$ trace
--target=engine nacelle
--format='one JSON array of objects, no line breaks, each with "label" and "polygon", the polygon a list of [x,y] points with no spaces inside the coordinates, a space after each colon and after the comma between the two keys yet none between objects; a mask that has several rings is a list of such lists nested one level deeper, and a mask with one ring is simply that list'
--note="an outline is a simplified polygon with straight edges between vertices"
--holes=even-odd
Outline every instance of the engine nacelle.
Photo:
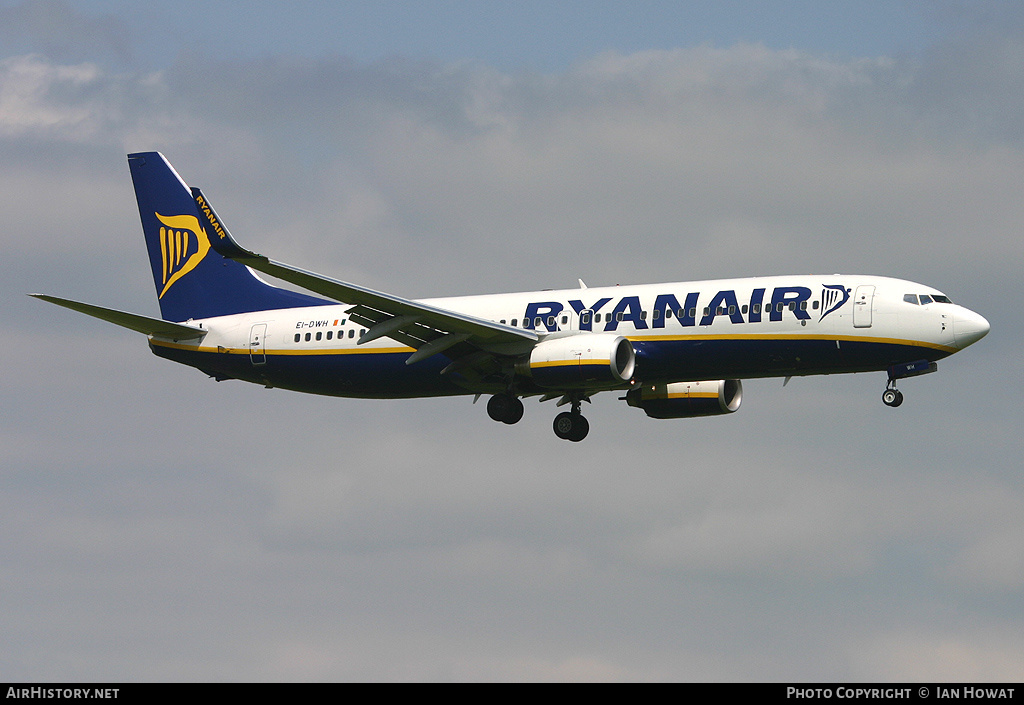
[{"label": "engine nacelle", "polygon": [[732,413],[739,408],[742,397],[742,385],[740,380],[718,380],[712,381],[683,382],[663,384],[646,384],[629,391],[626,396],[627,403],[631,406],[642,408],[649,417],[661,419],[671,419],[718,415]]},{"label": "engine nacelle", "polygon": [[613,387],[630,382],[635,368],[635,355],[630,341],[621,335],[596,333],[574,335],[546,340],[537,344],[526,361],[517,366],[517,371],[532,378],[536,384],[542,387],[561,389],[606,385]]}]

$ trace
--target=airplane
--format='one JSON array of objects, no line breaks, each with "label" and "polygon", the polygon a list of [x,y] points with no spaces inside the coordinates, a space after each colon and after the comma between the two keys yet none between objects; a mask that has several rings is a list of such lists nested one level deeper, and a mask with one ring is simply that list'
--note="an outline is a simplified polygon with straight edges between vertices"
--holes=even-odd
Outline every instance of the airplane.
[{"label": "airplane", "polygon": [[[358,398],[410,398],[460,395],[489,396],[486,413],[495,421],[515,425],[524,415],[523,397],[570,406],[553,419],[556,437],[577,443],[586,437],[590,427],[580,408],[599,392],[621,392],[619,399],[659,420],[731,414],[741,406],[743,379],[798,376],[886,371],[883,404],[896,408],[904,401],[896,381],[937,371],[937,362],[982,339],[991,329],[987,320],[931,287],[890,277],[849,275],[781,276],[589,288],[579,279],[580,288],[414,300],[347,283],[269,259],[239,246],[200,189],[189,187],[160,152],[128,154],[128,158],[162,317],[155,318],[42,294],[33,296],[143,334],[157,356],[195,367],[218,381],[233,379],[307,393]],[[305,289],[309,294],[281,288],[261,279],[260,272]]]}]

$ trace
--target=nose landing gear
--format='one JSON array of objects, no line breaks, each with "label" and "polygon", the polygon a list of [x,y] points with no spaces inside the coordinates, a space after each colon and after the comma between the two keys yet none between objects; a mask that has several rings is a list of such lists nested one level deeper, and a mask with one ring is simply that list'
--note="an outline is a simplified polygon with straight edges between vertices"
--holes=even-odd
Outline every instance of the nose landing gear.
[{"label": "nose landing gear", "polygon": [[903,403],[904,397],[902,393],[894,387],[894,381],[890,381],[890,386],[883,392],[882,399],[883,403],[888,406],[894,408],[899,406]]},{"label": "nose landing gear", "polygon": [[882,396],[883,403],[890,407],[899,407],[903,402],[904,398],[902,393],[896,389],[896,380],[937,372],[937,363],[926,360],[917,361],[895,365],[888,369],[888,380],[887,387]]}]

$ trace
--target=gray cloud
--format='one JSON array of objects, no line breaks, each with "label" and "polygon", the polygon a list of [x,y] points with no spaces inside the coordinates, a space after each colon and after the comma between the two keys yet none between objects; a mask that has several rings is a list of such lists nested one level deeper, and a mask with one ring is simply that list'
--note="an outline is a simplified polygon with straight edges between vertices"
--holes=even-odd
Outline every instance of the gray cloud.
[{"label": "gray cloud", "polygon": [[8,48],[9,53],[28,51],[43,53],[54,61],[74,63],[90,58],[100,57],[122,63],[129,63],[133,54],[129,39],[132,35],[125,23],[112,14],[83,14],[78,12],[65,0],[27,0],[19,4],[0,8],[0,38]]}]

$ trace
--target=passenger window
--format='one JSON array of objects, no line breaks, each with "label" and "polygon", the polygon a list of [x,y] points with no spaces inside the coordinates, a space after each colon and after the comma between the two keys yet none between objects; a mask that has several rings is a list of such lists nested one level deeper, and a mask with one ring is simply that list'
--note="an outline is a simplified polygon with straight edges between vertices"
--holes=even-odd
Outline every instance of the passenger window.
[{"label": "passenger window", "polygon": [[659,320],[660,318],[660,310],[656,309],[655,309],[652,314],[652,320]]},{"label": "passenger window", "polygon": [[328,331],[326,335],[326,339],[328,340],[332,340],[333,336],[333,331]]},{"label": "passenger window", "polygon": [[563,316],[561,322],[564,325],[568,323],[568,316]]},{"label": "passenger window", "polygon": [[753,313],[756,314],[760,314],[761,310],[761,304],[754,304],[753,307]]},{"label": "passenger window", "polygon": [[807,301],[801,301],[800,304],[800,310],[805,311],[807,310]]},{"label": "passenger window", "polygon": [[511,326],[514,327],[518,327],[518,319],[512,319],[511,322]]},{"label": "passenger window", "polygon": [[736,307],[734,305],[730,305],[728,309],[728,313],[730,316],[734,315],[736,311]]},{"label": "passenger window", "polygon": [[819,302],[816,300],[815,300],[812,305],[813,310],[818,310],[819,306]]},{"label": "passenger window", "polygon": [[348,332],[348,338],[354,338],[355,334],[355,330],[354,329],[350,329]]},{"label": "passenger window", "polygon": [[641,312],[641,320],[646,320],[647,316],[647,311],[643,310]]},{"label": "passenger window", "polygon": [[590,323],[591,314],[590,311],[583,311],[580,316],[580,321],[581,325],[586,325]]},{"label": "passenger window", "polygon": [[298,343],[301,339],[301,334],[295,334],[294,338],[294,342]]},{"label": "passenger window", "polygon": [[620,322],[623,320],[624,312],[618,312],[616,315],[616,320]]},{"label": "passenger window", "polygon": [[748,313],[748,305],[744,304],[741,308],[741,313],[745,315]]},{"label": "passenger window", "polygon": [[322,332],[317,332],[316,335],[316,340],[318,341],[322,340],[323,335]]},{"label": "passenger window", "polygon": [[308,342],[311,340],[311,335],[310,333],[306,333],[305,336],[305,341]]}]

